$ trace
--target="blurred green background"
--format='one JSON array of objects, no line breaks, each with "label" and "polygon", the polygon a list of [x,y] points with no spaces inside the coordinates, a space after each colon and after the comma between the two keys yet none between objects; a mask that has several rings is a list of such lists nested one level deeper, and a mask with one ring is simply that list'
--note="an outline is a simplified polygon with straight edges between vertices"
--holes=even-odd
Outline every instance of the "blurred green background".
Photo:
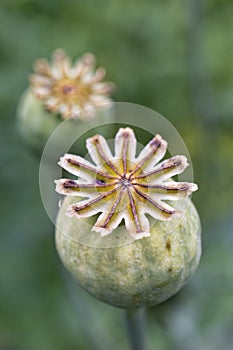
[{"label": "blurred green background", "polygon": [[87,51],[95,53],[99,64],[105,66],[108,73],[107,78],[118,85],[113,99],[148,106],[164,115],[177,129],[182,136],[191,154],[196,182],[201,189],[192,197],[199,210],[203,228],[203,255],[200,266],[192,280],[179,294],[163,305],[148,311],[147,334],[149,350],[180,350],[229,350],[233,343],[233,198],[233,39],[233,0],[170,0],[166,1],[138,0],[85,0],[0,0],[0,139],[1,161],[0,184],[1,195],[0,208],[1,219],[0,248],[0,350],[24,350],[127,349],[128,345],[124,330],[122,311],[96,301],[79,288],[61,266],[54,247],[53,227],[48,218],[41,203],[38,182],[39,161],[25,147],[17,131],[15,113],[18,99],[28,84],[27,78],[32,69],[32,62],[39,57],[49,57],[56,47],[63,47],[73,59]]}]

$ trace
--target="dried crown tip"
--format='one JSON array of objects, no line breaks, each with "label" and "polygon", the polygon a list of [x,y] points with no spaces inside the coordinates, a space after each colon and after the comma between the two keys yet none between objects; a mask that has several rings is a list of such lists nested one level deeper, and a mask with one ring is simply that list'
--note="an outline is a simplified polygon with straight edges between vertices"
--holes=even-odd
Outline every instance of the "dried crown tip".
[{"label": "dried crown tip", "polygon": [[162,140],[160,136],[159,138],[157,134],[152,140],[150,144],[151,147],[158,146],[160,146],[162,142]]},{"label": "dried crown tip", "polygon": [[89,139],[89,142],[92,142],[93,139],[93,143],[94,141],[97,145],[99,142],[100,135],[97,135]]},{"label": "dried crown tip", "polygon": [[85,53],[83,56],[83,61],[87,64],[91,64],[95,62],[95,55],[91,53]]},{"label": "dried crown tip", "polygon": [[[96,135],[91,138],[87,139],[87,147],[95,165],[75,155],[66,154],[59,163],[69,172],[78,176],[78,180],[59,179],[56,183],[58,192],[67,195],[88,198],[71,205],[67,209],[67,216],[86,217],[101,213],[92,229],[104,236],[110,234],[124,220],[126,229],[135,240],[150,236],[150,225],[146,213],[158,220],[168,220],[178,213],[164,201],[168,200],[177,200],[188,197],[191,193],[197,190],[197,185],[190,183],[171,182],[170,178],[183,172],[187,165],[187,159],[183,156],[178,156],[159,162],[166,152],[167,144],[160,135],[156,135],[156,139],[163,143],[162,152],[160,147],[149,148],[150,142],[136,158],[135,154],[136,150],[136,139],[132,128],[120,128],[116,136],[117,141],[120,137],[122,142],[115,142],[115,157],[111,152],[105,139],[100,135]],[[68,161],[72,158],[72,164]]]},{"label": "dried crown tip", "polygon": [[104,67],[100,67],[96,70],[96,74],[101,76],[104,77],[106,73],[106,71]]},{"label": "dried crown tip", "polygon": [[122,133],[123,138],[127,138],[131,135],[130,134],[128,130],[124,130]]},{"label": "dried crown tip", "polygon": [[64,60],[67,56],[65,52],[62,48],[59,48],[55,50],[53,56],[56,60]]},{"label": "dried crown tip", "polygon": [[96,226],[92,228],[92,231],[94,231],[98,233],[100,233],[101,237],[103,237],[110,234],[111,232],[111,230],[105,228],[100,226],[94,225]]},{"label": "dried crown tip", "polygon": [[198,189],[198,185],[196,184],[190,184],[190,193],[193,192],[197,191]]},{"label": "dried crown tip", "polygon": [[155,140],[166,142],[161,136],[162,135],[156,134],[152,140],[152,141]]}]

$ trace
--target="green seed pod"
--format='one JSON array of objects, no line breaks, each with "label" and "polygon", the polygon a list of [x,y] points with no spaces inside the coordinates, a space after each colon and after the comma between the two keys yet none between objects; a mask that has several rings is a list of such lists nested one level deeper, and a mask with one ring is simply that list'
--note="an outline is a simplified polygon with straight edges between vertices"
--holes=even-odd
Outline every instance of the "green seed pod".
[{"label": "green seed pod", "polygon": [[106,123],[105,116],[109,123],[109,112],[98,113],[101,111],[108,111],[111,105],[112,101],[109,96],[114,88],[114,84],[104,81],[105,73],[104,67],[95,68],[95,56],[89,53],[85,54],[73,64],[63,49],[58,49],[53,52],[51,63],[44,59],[40,59],[34,62],[34,73],[30,75],[30,88],[23,95],[19,102],[17,111],[17,115],[20,132],[27,143],[33,148],[41,153],[50,135],[63,120],[70,120],[70,130],[67,126],[67,132],[64,132],[58,140],[59,144],[63,138],[69,138],[69,134],[74,126],[71,120],[81,121],[88,124],[91,129],[93,120],[102,123]]},{"label": "green seed pod", "polygon": [[[134,132],[131,128],[120,128],[115,137],[115,152],[113,156],[104,136],[96,135],[87,139],[86,143],[89,154],[96,165],[78,156],[71,154],[65,154],[58,163],[64,170],[78,177],[77,180],[64,178],[55,181],[57,193],[67,195],[58,214],[56,236],[57,250],[65,266],[76,278],[82,287],[102,301],[123,308],[134,308],[142,305],[153,306],[166,300],[183,287],[197,267],[201,255],[200,222],[196,209],[187,196],[198,189],[197,184],[186,182],[176,182],[171,179],[172,176],[182,173],[188,165],[187,158],[181,155],[174,156],[161,162],[167,150],[167,142],[158,134],[136,155],[137,142]],[[79,200],[80,196],[88,199]]]},{"label": "green seed pod", "polygon": [[[188,199],[181,200],[179,203],[186,207],[185,215],[180,219],[172,217],[169,223],[152,218],[150,222],[151,228],[151,235],[142,239],[130,241],[125,244],[129,236],[124,226],[119,226],[110,236],[102,237],[91,230],[96,218],[71,218],[66,215],[66,208],[75,202],[74,197],[66,197],[61,207],[57,218],[56,241],[57,250],[63,263],[84,289],[103,302],[122,308],[132,308],[144,305],[151,307],[163,302],[175,294],[188,282],[198,265],[201,253],[201,241],[200,236],[201,232],[199,216],[192,202]],[[169,227],[174,229],[167,233]],[[81,242],[86,239],[87,244]]]},{"label": "green seed pod", "polygon": [[27,89],[22,96],[19,101],[17,112],[17,117],[18,127],[24,141],[34,150],[41,153],[48,139],[51,134],[57,127],[61,123],[61,119],[57,116],[47,111],[44,107],[43,102],[34,95],[30,89]]}]

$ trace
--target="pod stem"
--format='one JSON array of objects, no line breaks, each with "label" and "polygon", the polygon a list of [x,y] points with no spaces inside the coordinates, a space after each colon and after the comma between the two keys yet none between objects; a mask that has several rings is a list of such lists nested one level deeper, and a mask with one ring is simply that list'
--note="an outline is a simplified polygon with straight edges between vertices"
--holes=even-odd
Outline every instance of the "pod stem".
[{"label": "pod stem", "polygon": [[146,350],[146,341],[145,332],[146,314],[145,309],[141,308],[137,308],[139,309],[127,309],[126,312],[126,324],[128,337],[131,348],[131,350]]}]

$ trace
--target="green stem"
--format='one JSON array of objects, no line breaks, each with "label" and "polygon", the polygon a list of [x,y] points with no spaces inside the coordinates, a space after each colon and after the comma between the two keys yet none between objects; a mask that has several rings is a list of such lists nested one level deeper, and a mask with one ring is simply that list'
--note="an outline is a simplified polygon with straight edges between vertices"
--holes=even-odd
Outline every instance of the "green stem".
[{"label": "green stem", "polygon": [[128,337],[131,346],[131,350],[146,350],[145,328],[145,323],[146,319],[145,310],[142,308],[138,309],[130,309],[126,310],[126,322]]}]

